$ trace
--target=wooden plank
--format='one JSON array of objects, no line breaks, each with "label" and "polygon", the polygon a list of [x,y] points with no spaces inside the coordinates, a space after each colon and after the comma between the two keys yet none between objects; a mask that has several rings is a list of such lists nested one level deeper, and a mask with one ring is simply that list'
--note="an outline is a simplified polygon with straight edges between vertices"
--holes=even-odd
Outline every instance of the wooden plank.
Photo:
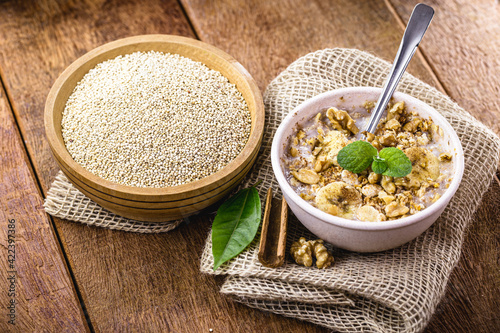
[{"label": "wooden plank", "polygon": [[[428,3],[435,9],[436,14],[426,35],[427,43],[421,47],[424,54],[448,94],[460,105],[500,135],[500,89],[500,32],[498,4],[484,1],[445,0]],[[429,332],[451,331],[456,332],[491,332],[500,331],[500,276],[498,254],[500,230],[499,225],[499,182],[494,181],[475,216],[474,223],[468,231],[462,250],[462,256],[458,265],[452,274],[447,292],[427,330]],[[407,22],[414,6],[419,1],[388,0],[396,13],[401,17],[402,22]]]},{"label": "wooden plank", "polygon": [[[241,62],[253,76],[263,92],[269,82],[297,58],[306,54],[320,49],[337,47],[356,48],[370,52],[390,62],[394,60],[403,32],[398,22],[382,0],[374,1],[351,1],[347,0],[327,1],[235,1],[225,2],[223,7],[215,1],[192,0],[181,0],[200,39],[224,50]],[[428,83],[439,88],[439,83],[418,53],[408,67],[408,72]]]},{"label": "wooden plank", "polygon": [[[435,10],[436,14],[426,34],[425,41],[421,48],[446,91],[457,103],[500,135],[500,67],[500,13],[498,1],[464,0],[444,0],[428,2]],[[420,1],[392,0],[387,0],[393,5],[395,10],[405,23],[407,22],[413,7]]]},{"label": "wooden plank", "polygon": [[[167,234],[155,235],[143,235],[92,228],[58,219],[54,220],[94,330],[104,332],[117,331],[158,332],[162,331],[207,332],[211,327],[215,332],[230,331],[250,332],[256,329],[263,331],[290,331],[296,328],[304,332],[320,332],[314,325],[254,310],[226,299],[219,292],[222,279],[199,274],[199,257],[210,226],[209,218],[197,217],[191,223]],[[150,1],[146,4],[138,1],[86,1],[38,1],[33,3],[9,2],[0,4],[0,44],[0,66],[14,110],[45,193],[58,170],[44,136],[42,111],[47,93],[59,73],[80,55],[103,43],[127,36],[152,33],[174,34],[195,37],[181,9],[176,1]],[[57,305],[62,300],[54,298]]]},{"label": "wooden plank", "polygon": [[427,333],[452,332],[460,333],[477,332],[500,332],[500,274],[498,258],[500,245],[500,184],[497,177],[492,183],[484,198],[481,206],[474,216],[474,222],[466,234],[461,258],[457,266],[451,275],[446,293],[438,307],[435,314],[426,330]]},{"label": "wooden plank", "polygon": [[[366,2],[335,1],[304,4],[296,2],[236,3],[229,8],[216,8],[213,4],[196,0],[182,0],[200,38],[226,50],[242,62],[257,79],[260,86],[264,88],[271,79],[297,57],[313,50],[335,46],[359,48],[391,61],[412,9],[417,2],[396,1],[405,11],[404,23],[397,17],[391,17],[378,1]],[[472,3],[448,0],[448,8],[440,2],[431,3],[438,11],[434,20],[420,47],[429,59],[432,66],[428,66],[423,56],[413,59],[408,72],[439,88],[443,87],[430,70],[434,69],[450,94],[460,104],[489,125],[497,129],[499,115],[498,64],[499,58],[498,37],[500,30],[498,12],[492,2],[474,9]],[[499,330],[500,323],[493,321],[500,317],[498,302],[498,228],[492,226],[498,225],[498,194],[490,194],[497,188],[491,188],[474,220],[480,222],[468,233],[464,247],[464,254],[457,269],[453,272],[447,293],[428,329],[429,332],[455,331],[460,332],[471,331],[473,327],[482,327],[484,332]],[[467,30],[470,20],[477,20],[469,25],[474,28],[473,38],[467,38],[468,48],[452,48],[461,44],[462,38],[457,39],[448,33],[452,28],[456,35]],[[440,21],[445,20],[444,15],[450,24],[440,28]],[[479,95],[475,86],[484,87]],[[463,322],[470,319],[475,323],[470,325]],[[488,278],[495,271],[497,279]],[[477,35],[487,31],[487,37]],[[443,52],[443,41],[448,44]],[[479,68],[474,68],[474,63],[480,63]],[[483,19],[484,28],[478,28]],[[475,271],[486,272],[476,276]],[[255,24],[243,24],[243,22],[255,22]],[[217,27],[217,33],[213,33],[213,27]],[[218,15],[209,15],[217,10]],[[459,24],[465,15],[466,21]],[[476,74],[485,74],[476,79]],[[445,13],[439,13],[442,6]]]},{"label": "wooden plank", "polygon": [[80,332],[88,330],[85,318],[57,240],[53,232],[50,220],[43,211],[43,203],[13,116],[4,91],[0,84],[0,154],[1,158],[0,169],[0,178],[2,182],[0,189],[0,243],[1,247],[0,260],[0,303],[2,307],[0,325],[0,332],[66,331],[71,332]]}]

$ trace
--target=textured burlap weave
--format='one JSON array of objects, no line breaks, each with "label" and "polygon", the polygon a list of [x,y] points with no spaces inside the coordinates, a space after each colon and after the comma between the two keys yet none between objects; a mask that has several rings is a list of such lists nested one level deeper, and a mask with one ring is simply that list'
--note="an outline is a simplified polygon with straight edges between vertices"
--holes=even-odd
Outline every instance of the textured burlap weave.
[{"label": "textured burlap weave", "polygon": [[[498,162],[500,141],[496,135],[440,92],[406,73],[397,89],[431,105],[447,119],[460,137],[465,155],[465,170],[461,186],[442,215],[433,226],[415,240],[398,248],[380,253],[360,254],[330,248],[336,260],[334,266],[324,270],[297,266],[288,255],[284,266],[274,269],[263,267],[257,260],[258,238],[240,255],[214,272],[210,235],[207,240],[201,260],[201,271],[205,273],[229,275],[220,291],[249,306],[312,322],[340,332],[368,331],[373,332],[417,332],[423,329],[431,317],[444,292],[448,278],[459,257],[465,229],[471,223],[472,217],[491,181]],[[278,192],[277,184],[274,180],[269,156],[272,138],[283,117],[305,100],[323,92],[339,88],[357,86],[381,86],[390,68],[390,64],[367,53],[348,49],[326,49],[309,54],[297,60],[269,84],[264,96],[266,111],[266,133],[260,155],[255,166],[247,180],[246,185],[254,183],[259,179],[265,181],[259,190],[262,197],[270,185]],[[287,242],[288,246],[299,237],[314,238],[293,217],[290,222]]]},{"label": "textured burlap weave", "polygon": [[103,227],[116,230],[143,233],[154,233],[167,232],[177,227],[183,221],[180,220],[161,223],[155,222],[145,222],[127,219],[106,210],[83,194],[68,180],[64,174],[60,171],[51,186],[47,194],[44,204],[45,209],[47,213],[53,216],[93,226]]}]

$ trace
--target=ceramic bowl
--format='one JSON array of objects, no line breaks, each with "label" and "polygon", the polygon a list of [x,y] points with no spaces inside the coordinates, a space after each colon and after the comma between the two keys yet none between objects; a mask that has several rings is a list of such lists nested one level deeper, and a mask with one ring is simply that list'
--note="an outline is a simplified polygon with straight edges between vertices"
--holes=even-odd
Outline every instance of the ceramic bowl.
[{"label": "ceramic bowl", "polygon": [[[178,36],[162,35],[146,35],[127,38],[106,44],[91,51],[78,59],[65,70],[55,82],[47,98],[44,117],[46,134],[55,159],[67,178],[84,194],[105,208],[124,217],[144,221],[156,222],[173,220],[189,216],[215,203],[229,193],[246,175],[256,158],[260,147],[264,125],[264,108],[260,91],[253,79],[243,66],[229,55],[211,45],[192,39]],[[61,121],[66,102],[76,85],[88,71],[103,61],[134,52],[152,50],[177,54],[201,62],[210,68],[221,72],[241,92],[249,107],[252,122],[249,140],[240,154],[224,168],[215,173],[200,180],[178,186],[159,188],[143,188],[120,185],[94,175],[75,162],[66,149],[61,132]]]},{"label": "ceramic bowl", "polygon": [[454,172],[452,182],[441,198],[425,209],[413,215],[395,220],[379,222],[367,222],[350,220],[331,215],[316,208],[304,200],[294,191],[285,178],[283,165],[281,160],[284,155],[284,150],[289,139],[295,133],[297,124],[315,115],[320,111],[332,106],[339,108],[350,110],[354,107],[360,107],[366,101],[376,101],[381,92],[380,88],[355,87],[335,90],[318,95],[306,101],[291,112],[280,125],[273,139],[271,154],[272,166],[277,180],[284,196],[290,208],[303,225],[315,235],[337,247],[358,252],[376,252],[394,248],[413,240],[431,226],[441,214],[455,193],[461,181],[464,167],[463,151],[458,137],[449,123],[434,109],[421,101],[403,93],[396,92],[393,96],[396,101],[404,101],[409,110],[414,110],[424,117],[430,117],[444,132],[444,139],[442,144],[446,150],[453,153]]}]

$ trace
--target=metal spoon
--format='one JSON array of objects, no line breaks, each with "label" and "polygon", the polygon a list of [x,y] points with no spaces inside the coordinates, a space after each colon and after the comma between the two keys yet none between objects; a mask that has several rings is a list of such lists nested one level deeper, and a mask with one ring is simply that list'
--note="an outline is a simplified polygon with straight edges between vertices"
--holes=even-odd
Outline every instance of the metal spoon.
[{"label": "metal spoon", "polygon": [[417,4],[414,8],[405,31],[389,77],[385,83],[382,93],[371,116],[366,129],[367,132],[374,133],[381,117],[400,80],[425,33],[433,17],[434,13],[433,8],[424,4]]}]

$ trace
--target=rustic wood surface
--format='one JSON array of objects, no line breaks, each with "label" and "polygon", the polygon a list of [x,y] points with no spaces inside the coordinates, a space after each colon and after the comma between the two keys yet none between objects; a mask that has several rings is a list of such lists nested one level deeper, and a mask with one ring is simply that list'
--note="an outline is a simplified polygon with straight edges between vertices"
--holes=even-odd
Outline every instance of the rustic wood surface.
[{"label": "rustic wood surface", "polygon": [[52,229],[50,219],[43,209],[43,200],[41,196],[6,96],[2,86],[0,85],[0,153],[1,159],[0,178],[2,182],[0,189],[0,218],[2,222],[0,233],[1,258],[0,265],[0,298],[2,302],[2,313],[0,321],[0,332],[7,332],[13,328],[20,332],[73,330],[74,331],[85,331],[87,326],[76,293],[57,239]]},{"label": "rustic wood surface", "polygon": [[[309,52],[328,47],[351,47],[369,51],[392,62],[410,12],[416,1],[379,0],[375,1],[206,1],[196,0],[106,1],[102,0],[66,1],[0,1],[0,75],[7,94],[0,93],[2,161],[0,172],[2,176],[2,225],[1,280],[5,281],[7,270],[7,219],[19,217],[19,251],[16,264],[24,270],[19,272],[17,326],[7,326],[5,307],[8,301],[6,283],[0,283],[0,299],[4,311],[0,320],[0,331],[75,331],[124,332],[128,331],[151,332],[169,331],[180,332],[230,332],[322,332],[326,330],[311,324],[247,308],[219,294],[222,278],[199,274],[199,257],[211,224],[212,208],[191,219],[172,232],[156,235],[141,235],[95,228],[48,217],[41,208],[42,200],[58,170],[44,135],[43,108],[49,89],[57,77],[70,63],[89,50],[110,41],[129,36],[153,33],[173,34],[197,38],[221,48],[242,63],[253,76],[262,92],[275,76],[297,58]],[[437,13],[417,55],[408,68],[409,72],[450,95],[453,99],[499,133],[499,32],[500,8],[496,1],[428,1]],[[425,332],[495,332],[500,330],[499,210],[500,184],[495,178],[467,234],[460,262],[452,274],[446,294]]]}]

